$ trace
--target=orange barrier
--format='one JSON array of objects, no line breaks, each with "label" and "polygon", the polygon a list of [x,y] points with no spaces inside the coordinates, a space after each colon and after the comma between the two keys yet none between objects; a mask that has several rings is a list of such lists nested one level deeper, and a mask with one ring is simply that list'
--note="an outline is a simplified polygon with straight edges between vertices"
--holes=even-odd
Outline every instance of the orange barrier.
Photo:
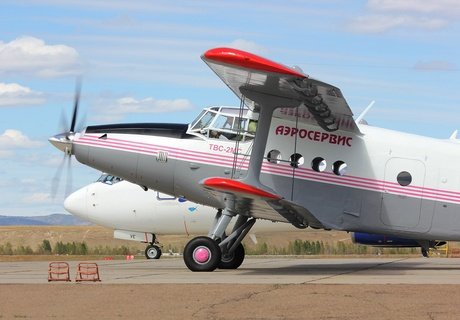
[{"label": "orange barrier", "polygon": [[53,281],[65,281],[70,282],[69,268],[69,264],[66,262],[52,262],[49,264],[48,277],[48,282]]},{"label": "orange barrier", "polygon": [[97,281],[101,281],[100,278],[97,263],[93,263],[83,262],[78,264],[77,269],[76,277],[75,281],[77,282],[86,281],[91,281],[95,282]]},{"label": "orange barrier", "polygon": [[451,249],[449,256],[451,258],[460,258],[460,249],[458,248],[453,248],[455,249]]},{"label": "orange barrier", "polygon": [[447,241],[446,244],[441,246],[437,246],[431,249],[430,248],[429,254],[430,256],[445,257],[449,257],[450,247],[449,249],[449,244]]}]

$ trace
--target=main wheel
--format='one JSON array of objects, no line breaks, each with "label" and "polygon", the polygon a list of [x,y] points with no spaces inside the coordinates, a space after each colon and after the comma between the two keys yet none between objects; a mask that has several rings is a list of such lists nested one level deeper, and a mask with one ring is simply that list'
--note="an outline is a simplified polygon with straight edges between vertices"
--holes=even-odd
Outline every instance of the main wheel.
[{"label": "main wheel", "polygon": [[218,268],[223,269],[236,269],[243,263],[245,256],[245,251],[244,246],[240,243],[232,254],[222,254],[220,264],[219,262]]},{"label": "main wheel", "polygon": [[162,253],[162,252],[159,246],[155,245],[148,245],[145,250],[145,255],[147,259],[158,259],[161,257]]},{"label": "main wheel", "polygon": [[217,267],[221,260],[221,251],[218,245],[215,241],[208,237],[200,236],[202,237],[197,237],[188,242],[184,249],[183,259],[186,265],[191,271],[214,271]]}]

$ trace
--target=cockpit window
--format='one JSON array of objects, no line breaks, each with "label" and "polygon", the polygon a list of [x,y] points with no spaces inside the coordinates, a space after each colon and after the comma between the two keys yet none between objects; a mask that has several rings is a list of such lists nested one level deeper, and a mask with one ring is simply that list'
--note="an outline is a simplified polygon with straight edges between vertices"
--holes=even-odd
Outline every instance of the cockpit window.
[{"label": "cockpit window", "polygon": [[188,133],[197,135],[201,135],[213,139],[231,140],[246,141],[254,138],[257,125],[257,120],[249,116],[253,113],[248,109],[244,109],[240,117],[240,108],[222,107],[212,107],[210,108],[206,108],[192,123],[189,127]]},{"label": "cockpit window", "polygon": [[97,182],[101,182],[106,184],[111,185],[115,184],[121,181],[123,181],[123,179],[119,177],[107,174],[102,174],[100,178],[97,181]]},{"label": "cockpit window", "polygon": [[207,112],[205,109],[194,122],[193,125],[192,130],[199,130],[204,127],[207,127],[212,121],[216,114],[211,112]]},{"label": "cockpit window", "polygon": [[235,118],[230,116],[222,115],[218,115],[215,121],[214,122],[213,127],[217,128],[228,129],[229,129],[233,128],[235,120]]}]

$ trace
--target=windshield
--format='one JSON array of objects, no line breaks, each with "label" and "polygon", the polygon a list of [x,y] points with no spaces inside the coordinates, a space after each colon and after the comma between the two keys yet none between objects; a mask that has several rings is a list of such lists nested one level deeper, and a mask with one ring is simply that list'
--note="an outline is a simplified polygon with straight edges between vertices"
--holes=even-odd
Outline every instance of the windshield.
[{"label": "windshield", "polygon": [[197,135],[201,135],[213,139],[234,140],[245,141],[253,139],[256,129],[257,120],[249,118],[250,113],[248,108],[243,109],[240,118],[240,109],[233,107],[212,107],[210,108],[206,108],[192,123],[189,128],[189,133]]},{"label": "windshield", "polygon": [[212,112],[207,112],[205,109],[194,122],[192,129],[193,130],[201,130],[201,128],[207,127],[211,122],[216,114]]},{"label": "windshield", "polygon": [[110,185],[112,185],[121,181],[123,181],[123,179],[119,177],[107,174],[102,174],[100,178],[96,181],[99,182],[101,182]]}]

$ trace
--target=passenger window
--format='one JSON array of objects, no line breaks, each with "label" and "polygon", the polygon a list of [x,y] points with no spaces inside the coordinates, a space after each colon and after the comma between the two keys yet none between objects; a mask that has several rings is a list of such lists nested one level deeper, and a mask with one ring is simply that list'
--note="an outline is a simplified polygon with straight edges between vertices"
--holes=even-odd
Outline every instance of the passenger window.
[{"label": "passenger window", "polygon": [[397,177],[397,182],[402,186],[407,186],[411,184],[412,180],[411,174],[409,172],[403,171],[399,173]]},{"label": "passenger window", "polygon": [[301,154],[297,153],[290,155],[290,165],[295,168],[299,168],[298,167],[303,165],[304,163],[304,158]]},{"label": "passenger window", "polygon": [[333,170],[334,174],[341,176],[345,175],[347,170],[347,165],[345,162],[341,161],[335,161],[333,165]]},{"label": "passenger window", "polygon": [[274,164],[278,164],[281,160],[282,159],[280,151],[275,149],[270,151],[269,151],[267,155],[267,161]]},{"label": "passenger window", "polygon": [[312,160],[311,166],[313,170],[319,172],[323,172],[327,167],[327,163],[325,159],[321,157],[317,157]]}]

